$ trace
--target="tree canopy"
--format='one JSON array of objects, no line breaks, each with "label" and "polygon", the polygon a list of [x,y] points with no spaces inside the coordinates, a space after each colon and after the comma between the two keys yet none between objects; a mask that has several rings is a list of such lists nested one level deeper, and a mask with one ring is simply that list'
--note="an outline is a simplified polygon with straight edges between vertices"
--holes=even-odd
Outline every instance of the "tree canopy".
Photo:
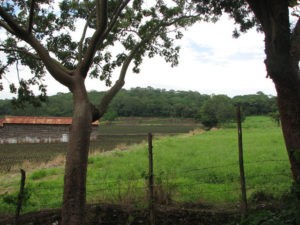
[{"label": "tree canopy", "polygon": [[[140,71],[139,67],[146,56],[151,58],[158,54],[173,66],[178,64],[179,47],[174,41],[183,37],[181,28],[187,27],[200,20],[209,20],[211,16],[200,17],[200,13],[195,13],[194,5],[185,1],[174,1],[171,7],[161,0],[146,8],[143,0],[134,0],[129,4],[130,0],[123,1],[117,0],[107,2],[107,6],[95,5],[98,1],[86,1],[64,0],[59,3],[59,8],[52,6],[52,1],[45,0],[33,1],[3,1],[0,12],[3,19],[0,22],[0,26],[6,30],[7,38],[0,41],[0,49],[6,56],[6,60],[1,60],[0,75],[8,80],[7,73],[11,67],[16,67],[19,78],[19,86],[11,82],[10,90],[18,95],[18,100],[14,102],[21,105],[26,101],[38,106],[38,100],[45,100],[47,90],[43,82],[47,70],[61,83],[69,87],[69,82],[67,76],[59,76],[60,73],[72,74],[73,69],[79,68],[84,77],[89,76],[95,78],[99,78],[105,82],[108,87],[112,85],[112,74],[119,66],[126,70],[132,60],[134,64],[133,70],[136,74]],[[25,80],[18,71],[19,66],[27,66],[30,70],[32,77]],[[30,86],[37,86],[40,91],[40,96],[36,99]],[[84,23],[83,30],[76,29],[80,23]],[[99,12],[106,7],[108,12]],[[93,35],[89,34],[94,31]]]}]

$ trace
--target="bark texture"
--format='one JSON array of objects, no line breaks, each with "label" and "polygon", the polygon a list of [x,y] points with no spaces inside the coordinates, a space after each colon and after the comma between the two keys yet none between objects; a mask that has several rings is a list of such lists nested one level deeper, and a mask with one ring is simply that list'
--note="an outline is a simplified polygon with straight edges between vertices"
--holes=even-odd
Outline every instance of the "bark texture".
[{"label": "bark texture", "polygon": [[295,40],[297,39],[297,32],[295,27],[294,33],[290,30],[289,11],[288,0],[247,0],[256,17],[261,23],[265,36],[265,48],[266,58],[265,62],[268,75],[274,82],[277,92],[277,101],[282,125],[282,129],[291,166],[291,170],[295,181],[299,184],[300,180],[300,88],[299,67],[298,65],[299,59],[295,53],[293,46],[299,46],[300,42]]},{"label": "bark texture", "polygon": [[71,90],[73,94],[74,107],[74,111],[69,143],[68,148],[65,168],[64,187],[64,191],[62,213],[62,224],[65,225],[85,225],[85,213],[86,191],[86,179],[88,155],[90,139],[92,116],[92,110],[84,84],[84,77],[77,75]]}]

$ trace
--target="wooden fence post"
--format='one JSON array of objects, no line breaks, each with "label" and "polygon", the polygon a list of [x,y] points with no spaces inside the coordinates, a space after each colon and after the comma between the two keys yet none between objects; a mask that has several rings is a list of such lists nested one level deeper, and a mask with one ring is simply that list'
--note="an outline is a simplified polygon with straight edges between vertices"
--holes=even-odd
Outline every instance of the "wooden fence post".
[{"label": "wooden fence post", "polygon": [[23,199],[24,197],[24,190],[26,175],[25,171],[22,169],[20,169],[21,175],[20,191],[18,197],[16,212],[15,217],[15,224],[17,225],[18,223],[19,216],[21,211]]},{"label": "wooden fence post", "polygon": [[155,224],[154,205],[154,195],[153,178],[153,155],[152,148],[153,150],[152,141],[152,135],[150,132],[148,135],[148,142],[149,160],[149,197],[149,210],[150,224],[153,225]]},{"label": "wooden fence post", "polygon": [[247,202],[246,191],[245,176],[244,171],[243,154],[242,135],[241,116],[240,110],[240,106],[237,106],[237,115],[238,133],[238,138],[239,156],[239,161],[240,175],[241,191],[242,195],[241,204],[241,211],[242,217],[245,217],[247,213],[247,207],[248,209]]}]

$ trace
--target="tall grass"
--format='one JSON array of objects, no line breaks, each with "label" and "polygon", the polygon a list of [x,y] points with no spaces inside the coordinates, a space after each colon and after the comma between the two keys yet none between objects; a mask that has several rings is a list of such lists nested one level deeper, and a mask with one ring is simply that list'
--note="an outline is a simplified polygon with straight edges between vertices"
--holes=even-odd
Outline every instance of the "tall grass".
[{"label": "tall grass", "polygon": [[[216,129],[206,132],[200,132],[199,134],[157,138],[153,142],[154,160],[155,188],[158,201],[166,203],[171,201],[188,202],[196,202],[203,201],[213,203],[227,202],[229,204],[236,204],[240,199],[237,136],[237,129]],[[243,134],[244,157],[248,197],[259,192],[264,192],[276,198],[288,191],[292,181],[289,168],[289,164],[283,141],[281,129],[266,117],[252,117],[245,120]],[[148,154],[146,143],[129,147],[127,150],[120,149],[112,152],[89,157],[89,163],[87,179],[87,202],[107,201],[112,202],[130,202],[136,204],[146,204],[148,165]],[[31,191],[31,197],[25,207],[24,211],[30,211],[45,208],[59,207],[61,203],[63,184],[63,167],[43,171],[36,171],[28,176],[27,186]],[[18,188],[18,178],[16,176],[11,178],[0,178],[0,191],[6,190],[11,193]],[[2,201],[0,205],[0,211],[9,211],[14,209]]]}]

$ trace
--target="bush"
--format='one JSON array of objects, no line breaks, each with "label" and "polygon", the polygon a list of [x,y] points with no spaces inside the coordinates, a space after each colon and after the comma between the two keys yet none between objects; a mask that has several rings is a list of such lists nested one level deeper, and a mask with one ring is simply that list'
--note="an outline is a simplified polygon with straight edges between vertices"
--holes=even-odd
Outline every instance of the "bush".
[{"label": "bush", "polygon": [[[249,213],[247,218],[242,219],[240,223],[233,222],[231,225],[235,224],[244,225],[300,225],[300,201],[298,197],[300,190],[300,185],[294,184],[291,189],[290,193],[282,197],[283,208],[279,209],[274,208],[274,209],[259,210],[253,211]],[[256,192],[252,197],[254,201],[267,200],[271,201],[270,196],[266,196],[263,192]]]},{"label": "bush", "polygon": [[113,111],[109,111],[111,112],[108,112],[103,115],[103,119],[107,121],[115,121],[116,120],[118,116],[117,112]]},{"label": "bush", "polygon": [[201,108],[199,114],[200,120],[202,124],[208,127],[212,127],[217,125],[219,123],[230,122],[236,119],[236,111],[234,106],[230,98],[224,95],[218,95],[214,96],[205,102]]}]

